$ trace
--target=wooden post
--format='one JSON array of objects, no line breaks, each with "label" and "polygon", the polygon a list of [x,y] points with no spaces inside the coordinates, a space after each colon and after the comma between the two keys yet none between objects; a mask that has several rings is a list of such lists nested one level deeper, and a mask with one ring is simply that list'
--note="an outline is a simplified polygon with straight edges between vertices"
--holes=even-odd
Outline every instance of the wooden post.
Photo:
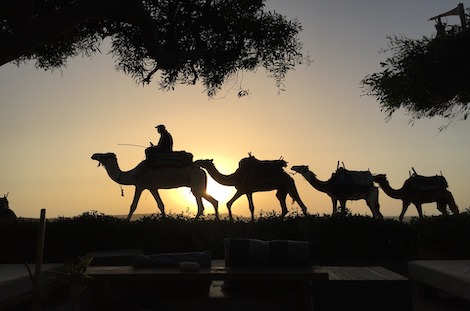
[{"label": "wooden post", "polygon": [[465,30],[467,26],[466,23],[466,18],[463,3],[459,3],[458,6],[458,10],[461,22],[462,28],[462,30]]},{"label": "wooden post", "polygon": [[40,277],[42,267],[44,247],[45,228],[46,222],[46,210],[41,208],[40,219],[38,229],[36,256],[35,268],[35,272],[33,280],[33,289],[32,310],[37,311],[41,309]]}]

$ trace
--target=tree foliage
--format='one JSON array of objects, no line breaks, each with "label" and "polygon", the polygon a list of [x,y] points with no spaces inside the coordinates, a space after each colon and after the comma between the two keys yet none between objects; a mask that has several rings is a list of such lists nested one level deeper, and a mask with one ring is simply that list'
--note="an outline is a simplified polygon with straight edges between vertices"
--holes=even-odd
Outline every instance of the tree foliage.
[{"label": "tree foliage", "polygon": [[116,62],[116,68],[132,77],[137,83],[149,83],[157,72],[160,76],[160,87],[166,90],[174,88],[176,84],[194,84],[199,80],[204,85],[209,96],[214,95],[228,78],[240,71],[253,71],[260,67],[264,67],[280,89],[287,72],[303,62],[309,62],[308,57],[302,54],[302,45],[297,36],[302,27],[297,20],[289,20],[280,14],[263,10],[265,0],[0,0],[0,65],[13,61],[18,64],[28,61],[35,61],[35,67],[49,70],[65,67],[69,59],[80,55],[88,57],[100,52],[100,46],[106,38],[111,41],[111,52]]},{"label": "tree foliage", "polygon": [[381,64],[383,71],[365,76],[361,83],[367,94],[376,98],[380,103],[381,108],[389,117],[401,107],[415,120],[422,118],[440,116],[452,121],[467,119],[470,109],[470,27],[464,30],[457,26],[453,26],[443,35],[439,35],[417,39],[412,39],[402,36],[389,37],[389,46],[383,52],[391,52],[392,56],[388,58]]}]

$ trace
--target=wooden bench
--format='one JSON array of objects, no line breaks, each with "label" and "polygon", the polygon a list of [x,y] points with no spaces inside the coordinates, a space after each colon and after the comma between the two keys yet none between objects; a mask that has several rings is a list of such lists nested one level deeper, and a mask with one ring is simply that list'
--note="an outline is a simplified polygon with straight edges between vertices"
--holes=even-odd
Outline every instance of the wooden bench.
[{"label": "wooden bench", "polygon": [[413,292],[418,299],[425,299],[425,296],[435,296],[432,298],[446,297],[452,299],[462,299],[462,303],[470,304],[470,260],[417,260],[408,262],[408,269],[410,278],[412,282],[412,288]]},{"label": "wooden bench", "polygon": [[345,266],[321,266],[318,270],[328,273],[330,281],[391,281],[406,282],[409,280],[407,278],[399,274],[380,266],[353,267]]},{"label": "wooden bench", "polygon": [[321,282],[312,284],[312,293],[315,309],[323,310],[412,310],[412,303],[410,287],[408,279],[401,275],[380,266],[355,267],[339,266],[321,266],[318,270],[328,273],[328,282]]}]

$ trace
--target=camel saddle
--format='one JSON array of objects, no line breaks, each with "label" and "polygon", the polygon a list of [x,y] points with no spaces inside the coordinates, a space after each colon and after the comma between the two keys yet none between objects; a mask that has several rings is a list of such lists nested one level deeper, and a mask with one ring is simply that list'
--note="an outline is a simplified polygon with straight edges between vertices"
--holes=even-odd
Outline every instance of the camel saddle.
[{"label": "camel saddle", "polygon": [[193,162],[193,154],[185,151],[165,152],[157,152],[150,147],[146,149],[146,158],[147,164],[153,167],[164,167],[185,166],[190,166]]},{"label": "camel saddle", "polygon": [[448,184],[444,176],[437,175],[433,176],[424,176],[416,174],[414,174],[404,183],[408,183],[414,187],[414,188],[426,191],[427,190],[439,190],[446,189],[448,188]]},{"label": "camel saddle", "polygon": [[259,160],[253,156],[250,156],[241,160],[240,161],[238,170],[244,172],[257,171],[255,172],[262,173],[283,172],[285,167],[287,166],[287,162],[283,160]]},{"label": "camel saddle", "polygon": [[348,186],[353,185],[359,187],[363,187],[370,188],[373,184],[373,179],[372,174],[368,171],[351,171],[344,168],[340,167],[332,174],[332,178],[336,185],[341,185]]}]

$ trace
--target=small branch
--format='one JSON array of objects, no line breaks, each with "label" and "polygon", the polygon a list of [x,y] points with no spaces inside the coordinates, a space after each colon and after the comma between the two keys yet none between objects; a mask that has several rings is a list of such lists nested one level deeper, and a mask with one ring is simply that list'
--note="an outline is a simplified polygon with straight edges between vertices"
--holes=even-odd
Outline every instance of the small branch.
[{"label": "small branch", "polygon": [[151,81],[152,76],[161,68],[158,66],[157,66],[152,70],[151,70],[143,80],[142,82],[145,83],[149,84]]}]

